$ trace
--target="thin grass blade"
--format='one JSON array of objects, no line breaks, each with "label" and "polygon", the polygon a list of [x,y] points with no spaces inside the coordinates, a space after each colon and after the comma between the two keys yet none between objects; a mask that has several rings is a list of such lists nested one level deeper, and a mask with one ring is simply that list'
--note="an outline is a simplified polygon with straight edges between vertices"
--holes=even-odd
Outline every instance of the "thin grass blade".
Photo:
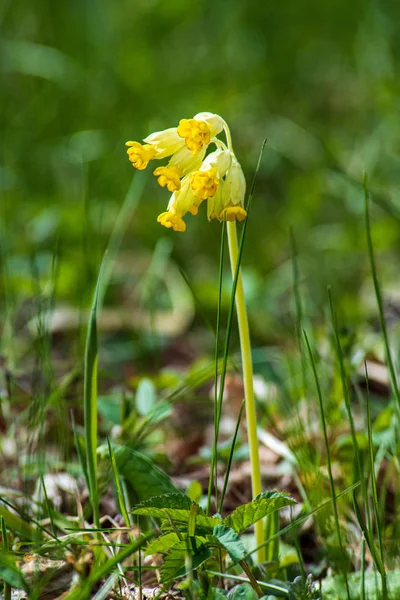
[{"label": "thin grass blade", "polygon": [[98,365],[97,322],[97,305],[105,261],[103,257],[97,281],[90,314],[89,319],[86,343],[84,367],[84,424],[86,448],[86,459],[89,488],[89,498],[93,513],[93,520],[96,527],[100,527],[100,522],[97,474],[97,387]]},{"label": "thin grass blade", "polygon": [[378,279],[376,264],[373,246],[369,210],[369,194],[367,186],[367,178],[365,174],[364,179],[365,222],[367,243],[374,288],[378,309],[379,320],[384,344],[387,363],[389,371],[392,390],[395,397],[399,416],[400,416],[400,391],[394,364],[390,350],[389,341],[385,317],[384,315],[382,294]]},{"label": "thin grass blade", "polygon": [[[378,534],[379,552],[382,565],[382,570],[379,570],[382,582],[382,586],[383,600],[386,600],[387,596],[387,588],[386,573],[384,563],[384,550],[381,527],[379,505],[375,472],[372,433],[371,408],[369,389],[367,363],[365,362],[366,385],[367,411],[368,444],[371,479],[372,496],[375,516],[376,529]],[[372,528],[371,530],[371,538],[372,536]]]},{"label": "thin grass blade", "polygon": [[[321,389],[319,379],[313,354],[306,332],[303,331],[315,382],[320,411],[320,417],[323,434],[327,460],[327,464],[333,508],[336,530],[339,546],[346,563],[348,559],[343,546],[336,498],[334,482],[332,473],[332,469],[326,422]],[[347,573],[345,569],[344,574],[347,595],[349,600],[351,599]]]}]

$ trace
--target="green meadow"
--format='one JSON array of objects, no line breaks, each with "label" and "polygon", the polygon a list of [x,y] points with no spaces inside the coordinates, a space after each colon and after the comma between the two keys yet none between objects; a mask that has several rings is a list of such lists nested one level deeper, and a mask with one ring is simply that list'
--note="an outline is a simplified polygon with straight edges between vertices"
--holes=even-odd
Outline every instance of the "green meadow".
[{"label": "green meadow", "polygon": [[395,1],[343,0],[261,3],[251,0],[167,0],[3,1],[0,14],[0,600],[179,599],[397,600],[400,596],[400,373],[399,369],[400,297],[399,279],[400,225],[399,6]]}]

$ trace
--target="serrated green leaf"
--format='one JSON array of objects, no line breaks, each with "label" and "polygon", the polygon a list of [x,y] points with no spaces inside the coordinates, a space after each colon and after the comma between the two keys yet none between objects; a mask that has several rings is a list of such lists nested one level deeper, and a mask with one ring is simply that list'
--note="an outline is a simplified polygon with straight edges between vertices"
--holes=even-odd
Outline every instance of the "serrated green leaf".
[{"label": "serrated green leaf", "polygon": [[272,513],[286,506],[297,503],[289,494],[283,492],[273,491],[268,491],[260,494],[252,501],[236,508],[229,516],[224,519],[223,524],[234,529],[237,533],[241,533],[259,520]]},{"label": "serrated green leaf", "polygon": [[[214,517],[206,517],[201,515],[201,516],[196,518],[196,536],[206,536],[211,534],[215,526],[222,524],[222,520],[218,519]],[[168,519],[162,519],[160,525],[160,529],[164,532],[169,532],[177,530],[183,534],[187,534],[187,521],[173,520],[173,527]],[[201,519],[201,523],[199,523],[199,518]]]},{"label": "serrated green leaf", "polygon": [[197,528],[201,528],[201,532],[207,531],[208,532],[212,531],[215,526],[222,524],[221,519],[214,517],[208,517],[203,514],[203,510],[186,495],[174,493],[176,494],[164,494],[150,498],[134,508],[131,512],[138,515],[149,516],[162,519],[167,521],[166,523],[162,522],[162,529],[169,529],[170,518],[178,528],[183,524],[186,528],[189,521],[191,508],[193,505],[197,507],[200,514],[196,514],[196,534]]},{"label": "serrated green leaf", "polygon": [[219,525],[214,528],[212,537],[217,541],[218,545],[222,546],[229,554],[234,561],[236,562],[240,561],[244,559],[246,555],[246,550],[243,543],[240,538],[238,534],[231,528],[224,525]]},{"label": "serrated green leaf", "polygon": [[165,493],[167,494],[155,495],[140,503],[132,512],[142,508],[167,509],[175,509],[190,510],[192,504],[192,500],[187,496],[182,493]]},{"label": "serrated green leaf", "polygon": [[126,446],[115,446],[114,453],[119,473],[129,485],[137,501],[141,502],[155,495],[179,493],[178,489],[166,474],[153,464],[149,458],[141,453]]},{"label": "serrated green leaf", "polygon": [[[177,544],[166,557],[161,570],[161,583],[168,583],[174,579],[185,576],[190,571],[197,568],[207,560],[211,555],[210,550],[206,547],[202,538],[194,537],[182,541]],[[191,561],[185,560],[188,554],[190,554]]]},{"label": "serrated green leaf", "polygon": [[[190,515],[190,511],[188,510],[155,508],[155,507],[134,508],[131,512],[138,515],[147,516],[163,519],[161,526],[163,530],[169,529],[170,519],[174,522],[174,524],[178,529],[183,526],[186,531]],[[216,526],[221,524],[221,520],[215,518],[202,515],[196,515],[196,532],[211,532],[214,528]]]},{"label": "serrated green leaf", "polygon": [[173,548],[176,544],[180,542],[179,536],[175,532],[171,532],[161,536],[155,540],[150,543],[146,549],[145,554],[149,555],[157,553],[163,553]]}]

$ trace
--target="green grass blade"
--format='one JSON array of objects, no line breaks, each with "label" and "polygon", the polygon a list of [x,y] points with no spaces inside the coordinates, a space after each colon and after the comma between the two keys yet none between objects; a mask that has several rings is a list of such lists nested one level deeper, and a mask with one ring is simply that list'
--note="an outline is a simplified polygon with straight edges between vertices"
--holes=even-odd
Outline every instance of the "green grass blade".
[{"label": "green grass blade", "polygon": [[100,526],[99,520],[100,516],[99,511],[99,505],[97,475],[97,421],[98,417],[97,412],[97,375],[98,359],[97,326],[96,320],[97,314],[97,304],[105,260],[104,258],[99,272],[89,319],[86,343],[84,369],[84,424],[86,448],[86,459],[89,487],[89,497],[93,513],[93,520],[96,527]]},{"label": "green grass blade", "polygon": [[361,564],[360,568],[361,572],[360,589],[360,600],[365,600],[365,572],[366,568],[365,553],[365,537],[363,533],[362,535],[361,546]]},{"label": "green grass blade", "polygon": [[[299,567],[301,576],[305,580],[307,576],[305,562],[301,550],[299,536],[299,531],[297,526],[295,526],[292,531],[290,537],[291,542],[295,548],[299,563]],[[290,521],[292,525],[295,519],[293,519],[293,508],[291,505],[290,510]]]},{"label": "green grass blade", "polygon": [[361,463],[360,452],[357,440],[356,433],[352,411],[347,377],[346,372],[342,347],[339,332],[336,313],[332,293],[330,287],[328,287],[328,294],[331,316],[332,325],[335,339],[335,345],[336,355],[339,365],[343,396],[347,414],[349,421],[353,448],[355,459],[355,480],[361,482],[361,488],[367,519],[368,528],[372,531],[371,518],[369,507],[369,502],[366,481],[363,472]]},{"label": "green grass blade", "polygon": [[75,444],[78,458],[88,490],[90,485],[88,472],[87,468],[87,464],[85,458],[85,453],[83,445],[83,441],[79,435],[76,426],[74,416],[71,409],[71,422],[74,435]]},{"label": "green grass blade", "polygon": [[111,465],[115,484],[116,488],[118,501],[121,512],[125,522],[126,527],[128,527],[132,524],[129,518],[128,510],[126,505],[125,498],[120,481],[119,476],[117,465],[112,447],[110,443],[109,438],[107,438],[108,447]]},{"label": "green grass blade", "polygon": [[367,179],[365,175],[364,180],[365,221],[366,232],[368,252],[369,256],[373,282],[375,294],[377,302],[379,320],[384,344],[387,363],[389,371],[392,390],[396,399],[398,412],[400,413],[400,392],[393,360],[391,355],[386,322],[384,315],[382,296],[377,274],[376,264],[372,240],[369,210],[369,195],[367,185]]},{"label": "green grass blade", "polygon": [[[207,514],[209,514],[211,502],[211,497],[214,480],[217,481],[217,466],[218,458],[217,454],[218,450],[217,446],[218,434],[217,424],[218,422],[218,375],[219,369],[218,365],[219,353],[219,342],[220,328],[221,308],[223,273],[223,264],[225,240],[225,226],[223,226],[221,232],[220,260],[219,265],[219,284],[215,340],[215,366],[214,389],[214,437],[212,463],[215,467],[210,469],[210,474],[209,478],[207,504]],[[215,503],[218,504],[218,490],[216,484],[215,489]]]},{"label": "green grass blade", "polygon": [[240,425],[243,412],[245,406],[245,402],[243,399],[241,406],[238,417],[232,442],[229,456],[225,475],[224,480],[223,488],[222,490],[219,508],[219,513],[222,514],[223,506],[224,501],[229,480],[229,476],[233,460],[234,453],[235,447]]},{"label": "green grass blade", "polygon": [[5,520],[3,516],[1,515],[0,517],[1,529],[3,546],[5,550],[8,550],[9,549],[7,532]]},{"label": "green grass blade", "polygon": [[296,334],[300,358],[301,370],[303,389],[303,396],[307,388],[306,367],[306,363],[303,348],[303,341],[302,330],[304,325],[303,310],[302,302],[300,293],[299,282],[298,252],[293,230],[291,227],[290,233],[292,260],[293,286],[296,314]]},{"label": "green grass blade", "polygon": [[[332,469],[326,422],[321,389],[319,379],[313,354],[306,332],[304,331],[304,336],[308,352],[313,373],[316,387],[320,411],[321,427],[322,425],[327,462],[329,480],[330,484],[331,496],[333,507],[334,517],[338,541],[341,552],[346,562],[348,559],[343,546],[341,534],[334,482],[332,473]],[[344,572],[345,582],[348,599],[350,599],[350,592],[346,570]]]},{"label": "green grass blade", "polygon": [[373,559],[377,567],[378,571],[381,575],[386,583],[386,578],[384,565],[379,553],[377,551],[371,533],[366,526],[360,509],[356,498],[353,493],[353,502],[357,519],[359,523],[368,545]]},{"label": "green grass blade", "polygon": [[[369,390],[367,365],[365,361],[366,386],[367,412],[368,444],[371,478],[372,497],[375,515],[375,520],[378,537],[379,546],[379,550],[382,566],[382,571],[380,571],[382,582],[382,586],[383,600],[386,600],[387,596],[387,588],[386,573],[384,565],[384,550],[381,527],[380,520],[379,504],[377,490],[377,485],[374,464],[374,458],[372,434],[371,406]],[[371,531],[371,538],[372,536],[372,529]]]},{"label": "green grass blade", "polygon": [[[6,524],[4,519],[3,516],[0,516],[1,529],[3,546],[4,550],[7,552],[9,548],[7,533]],[[3,592],[4,600],[11,600],[12,589],[10,585],[6,582],[4,580],[3,588]]]},{"label": "green grass blade", "polygon": [[40,478],[43,491],[44,495],[46,508],[50,522],[52,531],[55,536],[56,534],[56,528],[53,519],[53,512],[50,505],[46,488],[44,480],[43,475],[41,475]]}]

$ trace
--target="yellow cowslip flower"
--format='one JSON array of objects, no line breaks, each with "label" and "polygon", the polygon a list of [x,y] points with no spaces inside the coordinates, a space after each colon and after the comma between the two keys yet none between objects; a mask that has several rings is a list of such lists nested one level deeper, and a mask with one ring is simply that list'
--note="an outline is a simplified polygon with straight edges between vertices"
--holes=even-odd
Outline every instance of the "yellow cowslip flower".
[{"label": "yellow cowslip flower", "polygon": [[218,171],[216,167],[203,171],[199,170],[192,175],[191,185],[195,195],[199,200],[206,200],[206,199],[214,196],[220,183],[220,180],[218,176]]},{"label": "yellow cowslip flower", "polygon": [[162,188],[166,186],[169,191],[173,192],[180,189],[181,185],[181,180],[180,182],[181,175],[181,171],[178,166],[168,165],[169,166],[159,167],[155,170],[153,174],[158,178],[158,182]]},{"label": "yellow cowslip flower", "polygon": [[246,181],[241,167],[235,156],[232,154],[232,162],[226,174],[221,194],[222,211],[220,214],[219,219],[221,220],[225,218],[228,221],[232,221],[236,220],[242,221],[246,218],[247,214],[244,208],[244,199],[246,188]]},{"label": "yellow cowslip flower", "polygon": [[192,119],[182,119],[177,129],[178,135],[183,138],[188,149],[195,155],[204,146],[208,146],[211,138],[210,133],[210,129],[206,123]]},{"label": "yellow cowslip flower", "polygon": [[198,211],[201,200],[196,196],[192,186],[192,174],[190,173],[183,178],[181,188],[178,192],[175,193],[174,198],[171,198],[168,209],[172,207],[175,212],[183,216],[188,212],[190,212],[195,215]]},{"label": "yellow cowslip flower", "polygon": [[209,220],[214,219],[232,221],[237,220],[242,221],[247,216],[244,207],[244,198],[246,185],[241,167],[233,153],[225,148],[219,148],[205,158],[199,170],[189,173],[182,179],[181,189],[173,192],[168,206],[168,210],[159,216],[158,222],[167,227],[171,227],[176,231],[185,231],[186,227],[183,218],[188,211],[195,216],[202,201],[207,200],[207,215]]},{"label": "yellow cowslip flower", "polygon": [[172,155],[183,147],[184,147],[185,143],[181,136],[178,135],[177,128],[175,127],[153,133],[146,137],[143,141],[154,148],[155,152],[154,158],[161,159]]},{"label": "yellow cowslip flower", "polygon": [[155,157],[156,151],[154,147],[150,145],[143,145],[137,142],[133,141],[129,141],[125,144],[129,147],[127,151],[129,159],[132,163],[138,170],[142,170],[146,168],[150,160],[151,160]]},{"label": "yellow cowslip flower", "polygon": [[164,226],[168,228],[172,227],[175,231],[184,232],[186,229],[186,224],[182,217],[178,215],[172,211],[167,211],[162,213],[158,216],[157,221]]},{"label": "yellow cowslip flower", "polygon": [[[132,163],[136,166],[136,161],[140,165],[136,168],[143,169],[148,164],[149,160],[156,159],[162,159],[173,155],[180,150],[185,147],[190,151],[192,155],[197,155],[204,147],[204,152],[214,136],[221,132],[224,127],[224,122],[222,118],[212,113],[205,112],[196,114],[193,119],[182,119],[177,127],[170,128],[160,131],[151,134],[144,139],[145,145],[135,142],[127,142],[126,145],[130,147],[127,152]],[[132,160],[131,157],[135,152],[142,158],[138,161]]]},{"label": "yellow cowslip flower", "polygon": [[191,185],[195,195],[200,200],[205,200],[214,196],[216,192],[221,180],[225,175],[230,166],[231,158],[231,154],[229,150],[219,149],[206,157],[199,170],[192,173]]},{"label": "yellow cowslip flower", "polygon": [[[159,215],[158,220],[161,224],[176,231],[186,231],[186,225],[183,219],[187,211],[196,216],[201,203],[207,199],[207,213],[209,220],[214,219],[232,221],[237,220],[242,221],[246,216],[244,205],[245,182],[242,170],[232,150],[231,138],[228,126],[220,116],[209,112],[202,112],[189,119],[182,119],[178,126],[153,133],[146,137],[143,144],[136,142],[127,142],[129,159],[138,170],[145,169],[150,160],[170,157],[168,164],[155,169],[154,173],[160,185],[167,188],[172,194],[166,212]],[[227,146],[216,136],[223,131],[226,133]],[[218,148],[206,156],[207,149],[212,142]]]},{"label": "yellow cowslip flower", "polygon": [[162,187],[166,187],[171,192],[178,191],[181,187],[181,178],[191,171],[198,169],[201,165],[205,155],[206,147],[205,147],[195,156],[185,147],[183,147],[172,156],[171,159],[166,167],[158,167],[153,174],[158,178],[158,182]]},{"label": "yellow cowslip flower", "polygon": [[212,113],[204,112],[196,114],[193,119],[182,119],[179,123],[177,130],[178,134],[184,139],[186,146],[193,154],[197,154],[205,145],[206,148],[209,144],[211,139],[222,131],[224,127],[224,122],[222,118]]}]

